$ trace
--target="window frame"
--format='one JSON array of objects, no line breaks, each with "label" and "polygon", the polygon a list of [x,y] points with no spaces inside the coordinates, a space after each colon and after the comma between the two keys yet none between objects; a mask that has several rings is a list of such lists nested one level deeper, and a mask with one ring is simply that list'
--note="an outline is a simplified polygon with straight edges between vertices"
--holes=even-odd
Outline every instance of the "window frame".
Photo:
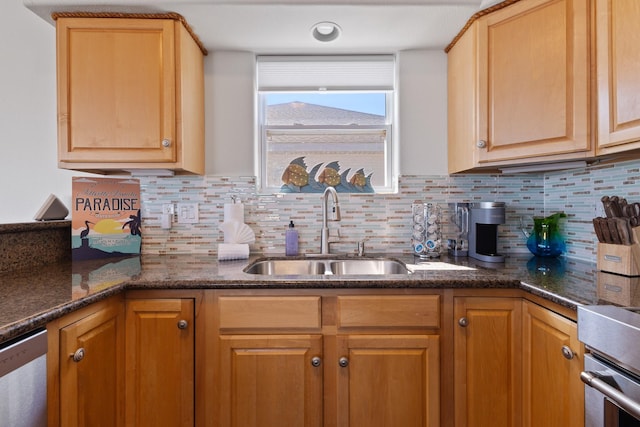
[{"label": "window frame", "polygon": [[[321,87],[316,92],[308,89],[280,88],[265,90],[260,90],[258,79],[258,65],[260,56],[256,56],[256,84],[255,88],[256,122],[256,146],[255,155],[256,185],[258,194],[276,194],[283,193],[282,186],[267,186],[267,176],[268,149],[267,136],[270,131],[296,133],[294,132],[314,131],[330,133],[355,132],[378,130],[386,132],[383,150],[383,171],[373,171],[384,173],[384,185],[373,186],[373,194],[397,193],[398,171],[397,155],[398,151],[397,136],[397,117],[396,113],[397,99],[397,62],[394,55],[380,55],[387,59],[392,56],[394,76],[391,89],[370,89],[354,88],[328,89]],[[270,125],[266,124],[267,100],[268,93],[384,93],[385,99],[385,116],[384,125]],[[337,56],[325,57],[308,57],[311,58],[322,58],[328,61]],[[339,58],[360,58],[359,54]],[[292,60],[297,60],[298,56],[291,56]],[[371,58],[371,54],[363,57]]]}]

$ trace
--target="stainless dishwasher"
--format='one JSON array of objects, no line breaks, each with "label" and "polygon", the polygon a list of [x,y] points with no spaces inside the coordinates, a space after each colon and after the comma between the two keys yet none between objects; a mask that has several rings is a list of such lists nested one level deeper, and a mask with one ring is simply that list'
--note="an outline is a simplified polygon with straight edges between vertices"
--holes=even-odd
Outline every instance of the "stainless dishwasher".
[{"label": "stainless dishwasher", "polygon": [[0,346],[0,427],[46,427],[47,423],[46,359],[47,345],[47,330],[40,329],[12,340]]}]

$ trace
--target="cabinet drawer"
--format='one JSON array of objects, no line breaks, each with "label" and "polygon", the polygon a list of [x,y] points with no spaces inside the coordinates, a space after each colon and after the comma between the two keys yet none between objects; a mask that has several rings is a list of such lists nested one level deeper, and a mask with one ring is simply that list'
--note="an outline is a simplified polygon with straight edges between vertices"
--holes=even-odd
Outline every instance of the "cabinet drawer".
[{"label": "cabinet drawer", "polygon": [[282,296],[272,297],[231,296],[227,297],[220,297],[218,301],[220,329],[293,329],[297,330],[304,329],[319,329],[321,325],[321,296]]},{"label": "cabinet drawer", "polygon": [[337,320],[338,327],[346,328],[353,327],[417,327],[438,328],[440,324],[440,297],[436,295],[403,295],[401,296],[341,296],[337,298],[338,315]]}]

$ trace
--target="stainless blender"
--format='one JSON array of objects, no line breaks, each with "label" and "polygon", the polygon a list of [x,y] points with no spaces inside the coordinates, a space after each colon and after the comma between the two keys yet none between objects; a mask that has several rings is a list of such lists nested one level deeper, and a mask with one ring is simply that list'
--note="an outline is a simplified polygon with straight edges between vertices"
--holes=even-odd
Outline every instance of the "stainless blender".
[{"label": "stainless blender", "polygon": [[455,257],[461,257],[468,256],[469,242],[469,203],[449,203],[451,214],[450,220],[453,225],[455,236],[455,238],[448,239],[448,253]]}]

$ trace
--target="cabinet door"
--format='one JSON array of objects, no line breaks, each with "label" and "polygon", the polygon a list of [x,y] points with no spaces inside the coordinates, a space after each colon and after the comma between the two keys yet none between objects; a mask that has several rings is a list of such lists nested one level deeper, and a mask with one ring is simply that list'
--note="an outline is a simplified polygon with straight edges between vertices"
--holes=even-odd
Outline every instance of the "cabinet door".
[{"label": "cabinet door", "polygon": [[523,404],[524,408],[523,426],[580,426],[584,426],[584,386],[580,380],[580,375],[583,365],[583,348],[577,337],[577,328],[576,323],[533,303],[524,302],[524,344],[523,348],[524,382]]},{"label": "cabinet door", "polygon": [[[118,162],[176,162],[176,97],[175,90],[176,84],[174,26],[174,20],[141,19],[58,18],[57,23],[58,120],[59,161],[64,162],[94,162],[101,163]],[[164,138],[171,142],[167,147],[162,144]]]},{"label": "cabinet door", "polygon": [[126,301],[126,415],[127,425],[144,426],[194,426],[194,301],[190,299],[134,299]]},{"label": "cabinet door", "polygon": [[238,427],[263,427],[282,426],[319,427],[323,425],[322,410],[322,379],[323,375],[322,340],[321,335],[221,335],[220,340],[220,403],[221,413],[219,425]]},{"label": "cabinet door", "polygon": [[435,335],[348,335],[337,337],[338,360],[327,360],[327,363],[339,364],[336,396],[338,412],[338,426],[364,426],[371,427],[396,426],[411,427],[438,426],[440,422],[439,336]]},{"label": "cabinet door", "polygon": [[486,427],[519,426],[521,419],[521,323],[522,301],[518,298],[455,297],[454,301],[454,313],[457,324],[454,330],[454,369],[455,423],[456,427],[467,426]]},{"label": "cabinet door", "polygon": [[478,52],[477,43],[478,23],[474,22],[465,32],[448,53],[447,90],[448,125],[448,171],[451,173],[469,170],[479,166],[478,154],[480,150],[476,145],[480,139],[478,117]]},{"label": "cabinet door", "polygon": [[531,0],[517,3],[481,18],[478,22],[479,100],[479,139],[486,141],[486,146],[479,149],[479,163],[521,159],[533,159],[540,156],[560,155],[582,157],[591,149],[589,129],[589,105],[588,0]]},{"label": "cabinet door", "polygon": [[124,408],[121,402],[124,391],[124,308],[118,303],[79,320],[61,329],[60,336],[60,426],[116,426],[124,424]]},{"label": "cabinet door", "polygon": [[640,60],[640,34],[636,28],[640,20],[640,3],[636,0],[596,0],[596,44],[598,111],[598,154],[605,154],[640,148],[640,76],[638,72],[638,64]]}]

